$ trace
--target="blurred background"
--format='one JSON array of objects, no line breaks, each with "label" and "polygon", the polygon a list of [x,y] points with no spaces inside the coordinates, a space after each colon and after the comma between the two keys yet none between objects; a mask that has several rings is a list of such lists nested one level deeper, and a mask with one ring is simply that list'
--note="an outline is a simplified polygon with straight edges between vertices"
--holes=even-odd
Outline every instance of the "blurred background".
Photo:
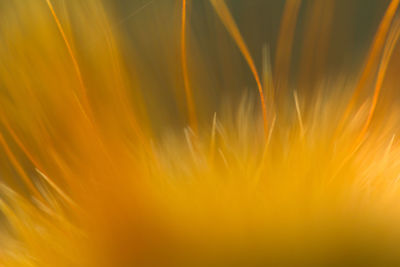
[{"label": "blurred background", "polygon": [[[334,78],[351,76],[359,73],[381,19],[390,1],[384,0],[304,0],[299,2],[298,15],[295,24],[292,48],[292,55],[288,57],[289,75],[283,82],[290,89],[294,88],[304,97],[311,97],[319,83]],[[124,38],[123,53],[128,61],[135,64],[135,72],[145,86],[142,90],[147,109],[155,128],[164,128],[177,123],[182,126],[186,124],[185,109],[180,53],[181,1],[173,0],[113,0],[108,3],[108,7],[116,19],[114,27],[114,31],[122,31]],[[219,111],[226,101],[235,106],[245,93],[256,96],[256,86],[249,69],[238,48],[207,0],[188,0],[187,27],[188,65],[190,80],[199,117],[203,119],[203,123],[209,123],[214,112]],[[263,69],[263,57],[268,56],[274,73],[277,46],[286,0],[227,0],[226,2],[239,28],[260,73]],[[279,85],[275,79],[275,90],[279,98]],[[389,67],[389,76],[396,68]],[[394,59],[399,56],[395,50]]]}]

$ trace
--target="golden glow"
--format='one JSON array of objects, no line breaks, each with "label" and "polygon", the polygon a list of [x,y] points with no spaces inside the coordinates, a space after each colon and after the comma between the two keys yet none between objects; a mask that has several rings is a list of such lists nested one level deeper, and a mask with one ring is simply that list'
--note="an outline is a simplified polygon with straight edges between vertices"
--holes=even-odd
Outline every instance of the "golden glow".
[{"label": "golden glow", "polygon": [[[141,7],[130,19],[147,11],[152,15],[123,29],[112,8],[114,1],[11,0],[1,4],[0,37],[0,266],[50,266],[291,266],[397,266],[400,262],[398,247],[400,243],[400,168],[398,76],[392,72],[399,63],[397,42],[400,35],[399,0],[393,0],[384,7],[368,52],[358,64],[361,76],[349,68],[344,75],[333,75],[323,69],[312,85],[308,78],[293,80],[291,66],[308,67],[295,72],[308,74],[323,65],[313,47],[305,45],[319,38],[318,32],[334,19],[333,10],[322,8],[317,1],[311,3],[311,23],[306,23],[305,34],[311,39],[298,41],[296,35],[306,1],[287,0],[283,6],[275,46],[244,38],[256,30],[255,25],[237,22],[232,1],[152,1]],[[246,94],[235,97],[234,83],[250,86]],[[321,27],[312,23],[318,16],[321,9],[327,17]],[[259,61],[256,56],[255,47],[263,47],[263,58]],[[323,45],[330,40],[325,35],[315,43]],[[163,25],[157,40],[154,25]],[[274,64],[271,68],[269,54],[271,49]],[[129,29],[134,36],[129,42]],[[194,10],[199,4],[204,10]]]}]

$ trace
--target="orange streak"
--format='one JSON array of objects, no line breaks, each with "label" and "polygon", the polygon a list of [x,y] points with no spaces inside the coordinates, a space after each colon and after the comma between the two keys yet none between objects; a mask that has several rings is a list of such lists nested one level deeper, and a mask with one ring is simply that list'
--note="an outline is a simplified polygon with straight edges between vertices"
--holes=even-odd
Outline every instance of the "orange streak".
[{"label": "orange streak", "polygon": [[58,29],[62,37],[72,61],[74,68],[76,72],[81,89],[85,102],[85,104],[88,104],[85,87],[82,76],[80,68],[77,60],[70,44],[56,13],[50,0],[46,0],[46,2],[49,8],[56,23]]},{"label": "orange streak", "polygon": [[260,100],[261,101],[263,118],[264,126],[265,137],[267,138],[268,134],[268,128],[267,111],[262,87],[259,76],[256,69],[254,62],[242,37],[240,32],[229,10],[224,1],[225,0],[210,0],[210,1],[217,13],[223,23],[235,41],[246,61],[249,67],[256,82],[258,88]]},{"label": "orange streak", "polygon": [[29,189],[33,194],[36,197],[40,200],[44,200],[42,196],[38,190],[34,185],[29,177],[28,177],[23,168],[19,163],[15,156],[9,147],[2,134],[0,132],[0,143],[4,150],[11,163],[17,172],[23,180]]},{"label": "orange streak", "polygon": [[[331,29],[335,4],[335,0],[317,0],[315,1],[308,1],[310,5],[306,14],[304,30],[304,35],[302,39],[301,51],[299,61],[299,68],[297,74],[298,84],[299,90],[307,90],[304,88],[312,89],[310,92],[314,91],[318,82],[324,74],[323,72],[327,62],[327,52],[329,45],[329,40],[331,37]],[[312,101],[312,98],[308,97],[304,100],[308,102]]]},{"label": "orange streak", "polygon": [[381,92],[383,82],[385,77],[386,71],[390,61],[391,56],[399,38],[400,34],[400,19],[398,19],[390,32],[384,49],[384,53],[378,70],[377,79],[375,84],[374,93],[370,109],[367,119],[357,139],[357,143],[358,142],[362,141],[368,129],[375,111],[380,92]]},{"label": "orange streak", "polygon": [[24,153],[27,157],[33,164],[34,166],[42,172],[44,172],[43,171],[39,165],[39,164],[30,153],[26,148],[22,142],[11,127],[7,121],[2,115],[1,117],[1,121],[7,130],[8,132],[19,147]]},{"label": "orange streak", "polygon": [[281,23],[277,44],[277,48],[275,61],[274,66],[274,79],[276,86],[278,90],[285,90],[287,86],[288,79],[290,67],[290,62],[292,50],[292,45],[294,36],[294,32],[299,11],[299,8],[301,4],[301,0],[287,0],[285,6],[283,16]]},{"label": "orange streak", "polygon": [[185,92],[187,105],[189,116],[189,121],[190,125],[194,132],[197,132],[197,120],[194,102],[190,85],[188,72],[187,67],[187,62],[186,39],[186,0],[182,0],[182,11],[181,34],[181,60]]},{"label": "orange streak", "polygon": [[380,24],[377,32],[375,36],[373,44],[370,50],[368,55],[366,64],[355,90],[347,107],[343,116],[342,121],[339,125],[341,129],[343,123],[346,121],[350,113],[353,108],[358,97],[365,85],[372,71],[378,57],[384,45],[386,36],[389,30],[392,21],[396,11],[399,5],[400,0],[392,0],[386,11],[384,16]]},{"label": "orange streak", "polygon": [[21,150],[23,151],[25,155],[31,162],[39,172],[46,180],[50,186],[58,192],[60,196],[70,204],[74,204],[75,205],[71,199],[55,184],[55,182],[50,179],[38,162],[24,145],[23,143],[16,134],[7,121],[1,115],[1,120],[3,124],[13,139]]},{"label": "orange streak", "polygon": [[[103,151],[105,155],[109,158],[111,163],[111,157],[109,156],[106,148],[100,137],[95,124],[87,95],[86,88],[84,83],[79,65],[71,46],[65,33],[58,17],[50,0],[45,0],[51,12],[56,23],[58,29],[61,34],[70,56],[75,70],[79,81],[81,92],[83,99],[83,103],[82,105],[80,99],[76,96],[77,103],[81,106],[81,110],[85,118],[89,123],[90,127],[95,131],[97,140]],[[135,132],[137,129],[135,126],[134,128]]]}]

